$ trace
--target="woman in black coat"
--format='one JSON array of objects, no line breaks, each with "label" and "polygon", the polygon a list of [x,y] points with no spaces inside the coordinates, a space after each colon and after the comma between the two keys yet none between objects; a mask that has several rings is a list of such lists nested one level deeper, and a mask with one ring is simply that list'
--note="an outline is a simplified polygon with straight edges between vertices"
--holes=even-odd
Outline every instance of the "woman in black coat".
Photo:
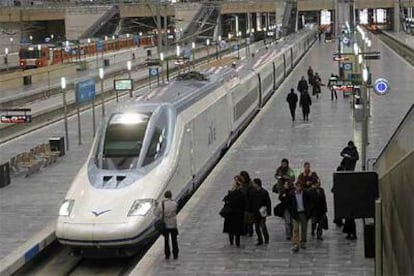
[{"label": "woman in black coat", "polygon": [[301,94],[300,98],[300,102],[299,102],[301,109],[302,107],[303,116],[303,120],[308,120],[308,118],[310,111],[310,107],[312,103],[311,98],[307,90],[305,92]]},{"label": "woman in black coat", "polygon": [[223,232],[229,234],[229,240],[231,245],[233,245],[234,237],[236,240],[236,246],[239,247],[240,245],[240,236],[243,232],[244,222],[245,198],[243,194],[240,189],[240,186],[235,182],[233,185],[232,190],[228,192],[228,193],[223,200],[229,207],[232,210],[229,216],[225,218],[224,223],[224,227]]}]

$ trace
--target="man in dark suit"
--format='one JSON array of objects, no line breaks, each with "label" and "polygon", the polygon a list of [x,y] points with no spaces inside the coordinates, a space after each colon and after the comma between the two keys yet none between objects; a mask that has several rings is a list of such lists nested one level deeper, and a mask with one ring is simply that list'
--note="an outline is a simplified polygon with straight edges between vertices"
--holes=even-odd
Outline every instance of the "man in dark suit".
[{"label": "man in dark suit", "polygon": [[256,178],[253,181],[256,190],[253,194],[252,199],[252,208],[254,216],[255,222],[255,230],[258,237],[258,241],[256,245],[263,245],[263,237],[264,235],[264,240],[267,245],[269,242],[269,236],[266,224],[266,216],[271,215],[271,200],[268,191],[262,187],[262,183],[260,179]]},{"label": "man in dark suit", "polygon": [[[301,249],[306,249],[307,232],[307,228],[308,220],[310,216],[311,206],[310,197],[307,190],[304,190],[302,182],[296,182],[296,188],[289,193],[287,200],[287,207],[291,215],[293,224],[293,246],[292,250],[295,252],[299,252],[299,245]],[[300,233],[300,240],[299,237],[299,231]]]}]

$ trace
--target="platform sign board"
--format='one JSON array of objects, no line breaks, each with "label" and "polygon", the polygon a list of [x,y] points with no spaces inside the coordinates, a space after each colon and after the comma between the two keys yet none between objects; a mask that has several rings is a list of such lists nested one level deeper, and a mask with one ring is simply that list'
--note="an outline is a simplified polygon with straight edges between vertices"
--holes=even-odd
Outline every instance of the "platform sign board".
[{"label": "platform sign board", "polygon": [[104,41],[100,40],[101,41],[97,41],[96,44],[96,50],[97,52],[101,52],[104,51]]},{"label": "platform sign board", "polygon": [[81,81],[77,83],[76,82],[75,88],[76,96],[76,103],[79,104],[85,103],[90,101],[96,97],[96,93],[95,82],[92,78],[87,80]]},{"label": "platform sign board", "polygon": [[234,46],[233,44],[233,51],[238,51],[240,47],[239,44],[235,44]]},{"label": "platform sign board", "polygon": [[352,71],[353,67],[352,63],[343,63],[343,64],[342,66],[344,71]]},{"label": "platform sign board", "polygon": [[133,90],[133,84],[132,79],[118,79],[114,80],[114,90],[117,91],[128,91]]}]

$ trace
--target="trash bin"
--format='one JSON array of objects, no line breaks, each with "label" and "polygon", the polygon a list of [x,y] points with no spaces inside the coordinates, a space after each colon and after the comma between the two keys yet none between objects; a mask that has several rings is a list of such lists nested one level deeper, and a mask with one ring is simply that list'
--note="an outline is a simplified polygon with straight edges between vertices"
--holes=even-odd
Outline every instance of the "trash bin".
[{"label": "trash bin", "polygon": [[10,166],[9,162],[7,162],[3,164],[0,164],[0,188],[4,187],[10,184],[11,183],[10,174]]},{"label": "trash bin", "polygon": [[151,50],[149,49],[147,49],[147,57],[151,57],[152,55]]},{"label": "trash bin", "polygon": [[372,223],[368,223],[364,225],[364,249],[365,257],[368,258],[375,258],[375,225],[372,221]]},{"label": "trash bin", "polygon": [[59,155],[60,157],[65,155],[65,146],[64,137],[53,137],[49,138],[49,144],[52,152],[53,151],[59,151],[60,153]]},{"label": "trash bin", "polygon": [[104,66],[106,67],[110,66],[110,60],[108,59],[104,59]]},{"label": "trash bin", "polygon": [[24,76],[23,79],[23,84],[26,85],[31,85],[32,83],[31,75],[27,75],[29,76]]}]

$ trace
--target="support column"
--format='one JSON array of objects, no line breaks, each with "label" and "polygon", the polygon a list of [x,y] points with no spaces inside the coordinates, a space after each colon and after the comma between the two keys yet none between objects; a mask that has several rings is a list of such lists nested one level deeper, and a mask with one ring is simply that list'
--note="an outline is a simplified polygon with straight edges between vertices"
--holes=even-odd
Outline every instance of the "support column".
[{"label": "support column", "polygon": [[239,32],[239,18],[236,14],[235,19],[235,35],[237,38],[237,36]]},{"label": "support column", "polygon": [[250,13],[246,13],[246,23],[247,21],[246,28],[246,34],[250,34],[251,32],[252,27],[251,22],[251,15]]},{"label": "support column", "polygon": [[262,28],[262,23],[261,25],[262,18],[262,14],[260,13],[256,13],[256,31]]},{"label": "support column", "polygon": [[394,25],[394,32],[400,32],[400,27],[401,23],[400,18],[400,6],[399,1],[394,1],[394,19],[393,17]]}]

